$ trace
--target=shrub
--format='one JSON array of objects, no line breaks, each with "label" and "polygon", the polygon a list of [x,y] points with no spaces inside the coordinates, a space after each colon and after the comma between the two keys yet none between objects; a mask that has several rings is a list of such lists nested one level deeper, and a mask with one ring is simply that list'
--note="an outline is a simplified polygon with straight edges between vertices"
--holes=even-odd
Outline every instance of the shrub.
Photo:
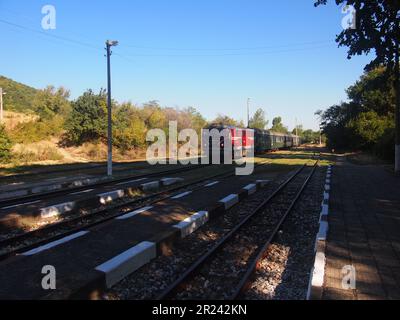
[{"label": "shrub", "polygon": [[50,119],[42,119],[38,121],[35,120],[30,122],[22,123],[16,126],[11,135],[12,140],[17,143],[31,143],[38,142],[43,140],[47,140],[51,137],[56,137],[62,134],[64,121],[61,116],[56,116]]},{"label": "shrub", "polygon": [[4,126],[2,125],[0,125],[0,161],[2,162],[7,160],[10,158],[11,152],[12,144],[11,140],[7,134]]},{"label": "shrub", "polygon": [[71,143],[77,145],[81,145],[86,142],[90,142],[106,138],[107,120],[107,113],[106,94],[104,90],[101,90],[99,94],[95,94],[90,89],[72,103],[72,111],[65,124],[66,134],[66,139]]}]

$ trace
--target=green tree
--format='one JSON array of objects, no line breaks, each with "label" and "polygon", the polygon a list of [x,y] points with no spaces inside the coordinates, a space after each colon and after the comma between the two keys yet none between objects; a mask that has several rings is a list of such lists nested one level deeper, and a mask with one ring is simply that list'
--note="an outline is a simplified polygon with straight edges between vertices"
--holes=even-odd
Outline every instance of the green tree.
[{"label": "green tree", "polygon": [[7,93],[4,97],[4,106],[5,110],[8,110],[20,112],[29,113],[34,111],[33,103],[37,90],[33,88],[17,82],[2,76],[0,76],[0,87]]},{"label": "green tree", "polygon": [[[386,0],[336,0],[336,5],[350,5],[355,9],[356,15],[356,27],[343,30],[336,39],[340,46],[348,46],[348,59],[356,55],[367,54],[374,50],[374,59],[365,67],[368,71],[380,66],[385,66],[387,71],[393,76],[393,86],[396,98],[395,101],[396,106],[395,119],[395,143],[396,147],[395,168],[395,172],[400,172],[400,67],[400,49],[399,45],[400,33],[400,1]],[[315,0],[315,6],[326,4],[328,0]]]},{"label": "green tree", "polygon": [[231,118],[228,116],[220,114],[218,114],[217,118],[212,121],[211,124],[213,125],[217,125],[234,126],[243,127],[243,122],[236,121],[235,119]]},{"label": "green tree", "polygon": [[250,119],[249,123],[249,127],[252,128],[259,129],[263,130],[267,128],[268,122],[266,119],[265,111],[263,109],[259,108],[254,114],[252,118]]},{"label": "green tree", "polygon": [[0,161],[2,162],[8,160],[11,154],[12,143],[6,132],[5,127],[2,125],[0,125]]},{"label": "green tree", "polygon": [[145,145],[145,137],[147,130],[145,123],[139,116],[140,111],[136,107],[129,103],[118,106],[114,112],[113,138],[114,145],[120,149],[124,152],[131,149],[140,148]]},{"label": "green tree", "polygon": [[66,133],[66,137],[68,141],[74,144],[79,145],[85,142],[95,141],[101,139],[106,139],[107,119],[107,113],[106,90],[101,90],[97,95],[91,90],[87,90],[84,94],[76,99],[72,104],[72,111],[65,124]]},{"label": "green tree", "polygon": [[62,87],[56,89],[52,86],[49,86],[44,89],[38,91],[34,99],[33,104],[35,110],[42,120],[50,119],[57,115],[60,116],[65,117],[69,114],[71,110],[71,106],[68,100],[70,93],[69,91]]},{"label": "green tree", "polygon": [[292,134],[300,136],[300,137],[303,136],[304,128],[303,130],[303,125],[298,125],[294,128],[296,129],[293,129]]},{"label": "green tree", "polygon": [[[322,129],[328,140],[327,142],[329,147],[337,149],[361,149],[374,152],[388,159],[393,159],[394,153],[394,107],[395,95],[391,82],[387,76],[388,75],[382,67],[364,73],[356,83],[347,90],[347,93],[350,101],[332,106],[325,111],[318,111],[316,114],[320,116]],[[392,140],[393,146],[389,145]],[[392,157],[388,155],[392,152]]]},{"label": "green tree", "polygon": [[272,131],[280,133],[288,133],[288,129],[284,126],[282,122],[282,118],[280,117],[275,117],[272,123],[273,125],[271,129]]},{"label": "green tree", "polygon": [[353,131],[356,136],[357,146],[363,149],[369,149],[375,146],[381,138],[390,125],[390,120],[386,117],[381,117],[374,111],[370,111],[361,113],[353,120],[348,123],[348,127]]}]

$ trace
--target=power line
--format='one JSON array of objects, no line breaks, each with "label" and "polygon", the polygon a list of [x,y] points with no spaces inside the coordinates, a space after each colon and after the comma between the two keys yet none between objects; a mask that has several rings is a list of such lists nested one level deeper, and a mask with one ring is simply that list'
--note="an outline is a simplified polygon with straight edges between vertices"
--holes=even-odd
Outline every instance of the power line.
[{"label": "power line", "polygon": [[0,18],[0,22],[17,28],[46,36],[47,37],[53,38],[59,40],[65,41],[97,50],[102,50],[104,49],[95,45],[72,39],[61,36],[56,35],[39,30],[34,29],[24,26],[17,24],[1,19]]},{"label": "power line", "polygon": [[[130,47],[145,48],[157,50],[170,50],[193,51],[230,51],[261,50],[270,49],[289,48],[284,50],[245,52],[212,53],[208,54],[172,54],[164,53],[160,54],[144,53],[129,53],[124,56],[120,55],[120,57],[127,59],[130,57],[207,57],[230,56],[268,55],[267,54],[291,52],[299,51],[310,50],[328,47],[331,46],[327,43],[332,43],[332,41],[315,41],[311,42],[297,43],[283,45],[242,48],[228,48],[210,49],[198,48],[194,49],[182,48],[145,47],[135,46],[123,43],[123,47]],[[1,19],[0,22],[16,28],[42,35],[58,40],[64,41],[97,50],[102,50],[103,48],[96,46],[96,45],[66,37],[52,34],[41,30],[37,30]],[[301,48],[294,48],[299,46]]]},{"label": "power line", "polygon": [[304,48],[298,48],[283,50],[266,51],[258,52],[236,53],[211,54],[136,54],[124,55],[127,57],[216,57],[237,56],[247,56],[262,55],[266,55],[278,53],[286,53],[304,51],[312,50],[317,49],[328,48],[332,45],[322,45],[324,46],[319,46]]},{"label": "power line", "polygon": [[259,50],[279,48],[283,48],[299,46],[319,44],[323,44],[334,43],[330,40],[326,40],[322,41],[315,41],[299,43],[285,44],[281,45],[267,46],[247,47],[237,48],[212,48],[208,49],[204,48],[182,48],[184,47],[179,48],[175,47],[176,48],[168,47],[155,47],[143,46],[128,44],[124,44],[125,47],[141,49],[152,50],[180,51],[246,51]]}]

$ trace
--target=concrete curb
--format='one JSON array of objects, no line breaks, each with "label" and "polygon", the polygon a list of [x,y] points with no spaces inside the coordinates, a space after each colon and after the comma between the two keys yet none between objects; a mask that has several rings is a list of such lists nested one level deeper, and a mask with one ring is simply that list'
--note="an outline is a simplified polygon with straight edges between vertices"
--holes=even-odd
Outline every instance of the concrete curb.
[{"label": "concrete curb", "polygon": [[[0,218],[0,232],[6,231],[11,227],[19,224],[21,220],[31,223],[38,222],[44,219],[48,219],[65,215],[80,209],[85,209],[89,210],[94,209],[102,205],[108,205],[117,200],[134,193],[146,191],[153,191],[165,186],[170,186],[184,180],[181,178],[162,178],[164,179],[149,182],[131,187],[129,186],[120,188],[84,198],[73,200],[62,203],[50,205],[46,207],[25,207],[15,211],[10,210],[10,213],[5,215]],[[70,196],[77,197],[81,194],[86,192],[82,191]],[[132,180],[131,183],[142,181],[141,180]]]},{"label": "concrete curb", "polygon": [[322,205],[321,203],[320,224],[318,234],[317,233],[315,244],[315,257],[314,264],[311,270],[310,278],[307,295],[307,300],[321,300],[322,298],[324,281],[325,273],[325,267],[326,263],[325,250],[326,244],[329,228],[328,218],[329,212],[329,203],[331,186],[332,174],[332,166],[329,166],[327,172],[324,191],[323,200]]},{"label": "concrete curb", "polygon": [[58,184],[50,183],[46,184],[23,189],[19,189],[7,192],[3,192],[0,196],[0,200],[5,200],[18,197],[25,196],[54,191],[62,189],[67,189],[75,187],[88,186],[92,185],[92,184],[108,180],[110,179],[107,177],[97,177],[93,178],[85,178],[78,180],[67,181],[63,183],[56,183]]}]

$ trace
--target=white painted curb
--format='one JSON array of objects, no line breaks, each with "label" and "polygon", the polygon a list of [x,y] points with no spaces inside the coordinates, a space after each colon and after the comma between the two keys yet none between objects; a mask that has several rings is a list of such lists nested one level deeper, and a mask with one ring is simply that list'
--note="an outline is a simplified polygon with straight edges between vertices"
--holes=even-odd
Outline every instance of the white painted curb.
[{"label": "white painted curb", "polygon": [[148,207],[141,208],[123,215],[116,218],[114,219],[117,220],[125,220],[133,217],[139,214],[147,211],[153,208],[152,206],[146,206]]},{"label": "white painted curb", "polygon": [[107,288],[110,288],[124,278],[155,258],[156,258],[156,244],[152,242],[144,241],[100,265],[95,268],[97,270],[104,273],[105,275],[106,284]]},{"label": "white painted curb", "polygon": [[118,190],[117,190],[100,194],[96,195],[99,197],[99,202],[104,205],[110,203],[115,200],[123,197],[125,194],[124,190],[120,190],[122,189]]},{"label": "white painted curb", "polygon": [[179,194],[172,197],[170,198],[174,200],[179,199],[191,194],[193,192],[191,191],[186,191],[188,192],[184,192]]},{"label": "white painted curb", "polygon": [[208,212],[206,211],[200,211],[187,218],[178,224],[177,224],[172,227],[179,229],[181,232],[181,238],[184,238],[194,232],[203,225],[208,222],[209,218]]},{"label": "white painted curb", "polygon": [[141,189],[144,191],[152,191],[159,188],[160,182],[161,181],[153,181],[151,182],[145,183],[140,185]]},{"label": "white painted curb", "polygon": [[23,253],[21,255],[25,256],[29,256],[34,255],[60,245],[67,242],[71,241],[75,239],[83,236],[89,233],[89,231],[81,231],[58,240],[48,243],[44,245],[31,250]]},{"label": "white painted curb", "polygon": [[250,184],[246,186],[243,189],[247,191],[248,195],[250,195],[254,194],[257,190],[257,184]]},{"label": "white painted curb", "polygon": [[317,236],[316,235],[315,248],[316,255],[315,258],[314,265],[311,270],[311,274],[309,284],[307,295],[307,300],[313,299],[318,289],[321,296],[324,283],[326,259],[325,254],[325,246],[328,234],[329,228],[329,224],[327,220],[329,213],[329,205],[331,185],[332,173],[332,168],[333,167],[329,166],[327,172],[325,184],[324,189],[323,201],[321,205],[320,222],[319,230]]},{"label": "white painted curb", "polygon": [[40,211],[41,218],[45,219],[54,217],[62,215],[73,210],[75,206],[76,202],[66,202],[68,203],[64,203],[55,205],[48,207],[42,208]]},{"label": "white painted curb", "polygon": [[219,202],[224,204],[226,210],[227,210],[235,205],[239,202],[239,196],[236,194],[232,194],[220,200]]}]

